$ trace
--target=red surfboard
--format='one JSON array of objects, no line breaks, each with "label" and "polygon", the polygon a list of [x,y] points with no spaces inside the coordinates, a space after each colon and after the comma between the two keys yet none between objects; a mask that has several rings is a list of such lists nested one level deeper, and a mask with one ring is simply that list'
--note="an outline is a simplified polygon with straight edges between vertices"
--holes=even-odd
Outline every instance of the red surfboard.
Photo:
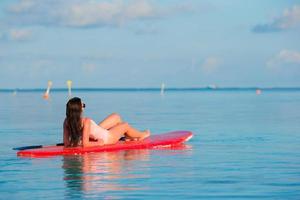
[{"label": "red surfboard", "polygon": [[175,132],[163,133],[165,134],[152,135],[142,141],[119,141],[118,143],[110,145],[105,145],[97,147],[90,147],[84,148],[80,147],[70,148],[65,148],[62,146],[46,146],[41,148],[35,149],[22,150],[17,152],[17,156],[28,157],[42,157],[62,155],[71,155],[82,154],[92,152],[116,151],[122,150],[135,149],[147,149],[164,147],[169,146],[175,146],[183,143],[187,141],[192,138],[193,134],[188,131],[173,131]]}]

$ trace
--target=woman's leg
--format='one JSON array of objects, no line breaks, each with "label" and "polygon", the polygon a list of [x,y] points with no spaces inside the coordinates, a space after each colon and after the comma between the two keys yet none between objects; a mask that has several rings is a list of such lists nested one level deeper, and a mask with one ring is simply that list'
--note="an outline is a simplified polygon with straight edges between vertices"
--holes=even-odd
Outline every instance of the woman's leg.
[{"label": "woman's leg", "polygon": [[113,127],[122,122],[122,120],[119,114],[115,113],[113,113],[107,117],[101,122],[98,125],[102,127],[102,128],[109,129]]},{"label": "woman's leg", "polygon": [[147,137],[150,136],[150,132],[149,130],[143,131],[142,132],[135,129],[125,122],[121,123],[120,123],[110,129],[109,130],[109,135],[108,142],[109,144],[113,144],[119,141],[119,139],[125,135],[131,138],[137,138],[138,140],[142,140]]}]

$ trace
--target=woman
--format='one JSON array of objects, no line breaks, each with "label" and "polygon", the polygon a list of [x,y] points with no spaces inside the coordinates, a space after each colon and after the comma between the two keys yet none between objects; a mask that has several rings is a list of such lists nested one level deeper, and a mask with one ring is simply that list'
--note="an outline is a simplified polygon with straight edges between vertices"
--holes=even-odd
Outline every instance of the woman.
[{"label": "woman", "polygon": [[64,135],[63,139],[65,147],[74,147],[78,146],[87,147],[99,146],[107,144],[113,144],[118,142],[120,138],[124,136],[130,139],[142,140],[150,135],[150,130],[142,131],[142,132],[137,130],[132,127],[127,123],[122,121],[121,117],[117,114],[112,114],[97,125],[92,119],[88,118],[84,118],[82,115],[85,105],[79,97],[74,97],[67,102],[66,109],[66,117],[64,121]]}]

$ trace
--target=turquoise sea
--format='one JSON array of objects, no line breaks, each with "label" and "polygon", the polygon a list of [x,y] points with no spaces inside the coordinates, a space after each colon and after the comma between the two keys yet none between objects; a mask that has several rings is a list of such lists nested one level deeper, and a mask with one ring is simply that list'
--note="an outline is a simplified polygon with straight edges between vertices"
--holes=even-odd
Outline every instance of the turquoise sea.
[{"label": "turquoise sea", "polygon": [[149,129],[155,134],[177,130],[190,130],[195,134],[184,149],[143,150],[134,150],[104,153],[92,153],[81,156],[60,156],[48,158],[18,158],[12,147],[42,144],[54,144],[62,141],[62,123],[65,116],[65,105],[68,99],[66,90],[53,91],[49,100],[42,99],[43,90],[18,90],[14,95],[12,90],[0,90],[0,199],[273,199],[287,199],[296,200],[300,199],[300,89],[276,89],[262,90],[262,95],[256,95],[255,89],[241,89],[218,90],[204,89],[169,90],[163,95],[156,89],[119,90],[109,89],[102,90],[92,89],[73,90],[73,96],[80,96],[86,105],[85,115],[99,121],[112,112],[116,112],[122,115],[125,121],[140,129]]}]

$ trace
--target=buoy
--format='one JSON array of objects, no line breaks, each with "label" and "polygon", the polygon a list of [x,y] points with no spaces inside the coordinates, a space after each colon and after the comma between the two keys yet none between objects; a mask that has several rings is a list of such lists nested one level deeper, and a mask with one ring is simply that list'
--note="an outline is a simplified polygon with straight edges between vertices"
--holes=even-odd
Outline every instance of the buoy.
[{"label": "buoy", "polygon": [[161,85],[161,89],[160,94],[163,95],[164,95],[165,85],[163,82]]},{"label": "buoy", "polygon": [[17,89],[15,89],[12,94],[14,96],[18,95],[17,94]]},{"label": "buoy", "polygon": [[50,90],[52,86],[53,82],[52,84],[52,81],[48,81],[48,85],[46,91],[43,96],[44,99],[49,99],[50,94]]},{"label": "buoy", "polygon": [[256,92],[257,95],[259,95],[263,92],[259,89],[257,89]]},{"label": "buoy", "polygon": [[72,81],[70,80],[67,81],[68,91],[68,96],[70,97],[73,95],[71,93]]}]

